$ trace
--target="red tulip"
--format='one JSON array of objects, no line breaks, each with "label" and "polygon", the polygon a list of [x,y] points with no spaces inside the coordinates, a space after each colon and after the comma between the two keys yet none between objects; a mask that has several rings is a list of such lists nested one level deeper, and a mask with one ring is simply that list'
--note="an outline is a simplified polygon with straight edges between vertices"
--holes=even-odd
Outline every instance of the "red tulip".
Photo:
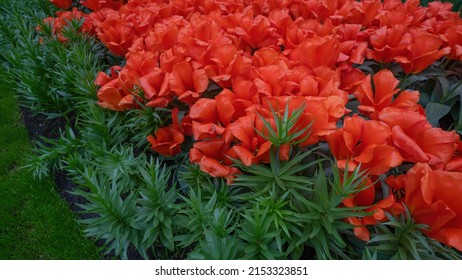
[{"label": "red tulip", "polygon": [[340,49],[342,60],[345,63],[349,65],[353,64],[362,64],[365,58],[365,54],[368,46],[367,42],[359,39],[362,32],[361,30],[362,26],[359,24],[345,24],[338,27],[336,31],[340,42]]},{"label": "red tulip", "polygon": [[212,49],[207,53],[207,57],[210,62],[211,63],[205,66],[205,70],[207,74],[210,78],[212,80],[223,88],[227,88],[231,87],[233,80],[241,76],[245,76],[249,72],[252,63],[250,59],[239,54],[237,47],[231,44],[223,44]]},{"label": "red tulip", "polygon": [[171,90],[178,96],[178,99],[188,104],[192,104],[199,99],[200,95],[206,90],[209,82],[207,75],[203,69],[193,69],[190,63],[186,62],[182,62],[174,65],[173,70],[169,77],[169,82]]},{"label": "red tulip", "polygon": [[291,54],[291,59],[298,61],[309,67],[310,69],[314,69],[321,66],[333,67],[338,60],[340,53],[340,45],[337,39],[333,38],[332,36],[320,37],[315,36],[315,37],[304,40]]},{"label": "red tulip", "polygon": [[250,114],[250,115],[241,117],[230,125],[230,130],[234,137],[240,141],[240,143],[233,146],[232,148],[234,152],[244,165],[249,166],[253,164],[258,164],[262,159],[266,161],[269,157],[269,151],[272,145],[271,143],[263,138],[255,132],[255,128],[256,114]]},{"label": "red tulip", "polygon": [[[417,91],[403,91],[395,98],[400,90],[396,88],[399,82],[394,76],[392,72],[387,69],[385,69],[376,73],[371,80],[370,75],[365,78],[359,85],[354,93],[360,104],[358,107],[359,111],[371,119],[378,120],[378,113],[385,108],[393,107],[400,108],[404,110],[417,111],[419,107],[417,103],[420,95]],[[372,86],[374,86],[374,91],[372,87]]]},{"label": "red tulip", "polygon": [[462,141],[457,142],[458,146],[450,161],[447,163],[444,169],[444,170],[449,171],[453,171],[462,172]]},{"label": "red tulip", "polygon": [[[232,99],[234,97],[230,91],[225,90],[213,99],[201,98],[193,105],[191,107],[189,115],[192,121],[192,132],[196,140],[211,139],[223,134],[225,131],[225,127],[229,125],[235,114],[235,110]],[[224,136],[226,142],[230,142],[230,135],[228,134]]]},{"label": "red tulip", "polygon": [[147,106],[158,107],[166,107],[171,99],[170,91],[169,90],[168,75],[158,68],[154,68],[151,72],[143,76],[139,79],[139,83],[144,92],[144,96],[148,101]]},{"label": "red tulip", "polygon": [[403,55],[397,56],[394,58],[401,66],[406,73],[410,73],[414,74],[422,71],[430,65],[442,57],[450,52],[450,48],[448,47],[440,49],[444,42],[436,36],[427,33],[423,33],[414,37],[411,44],[409,44],[406,51]]},{"label": "red tulip", "polygon": [[354,116],[345,118],[343,128],[337,130],[333,133],[327,136],[327,141],[334,157],[337,161],[337,165],[342,169],[348,164],[349,171],[353,171],[360,163],[362,171],[367,169],[369,174],[374,175],[384,174],[392,167],[399,166],[402,162],[402,157],[396,149],[388,144],[391,134],[390,128],[385,124],[373,120],[367,121],[355,114]]},{"label": "red tulip", "polygon": [[238,36],[244,50],[249,51],[253,49],[261,48],[277,44],[277,34],[274,27],[271,27],[271,24],[269,20],[266,16],[259,15],[255,15],[255,13],[252,9],[248,9],[240,13],[234,13],[222,18],[221,23],[227,30],[230,33]]},{"label": "red tulip", "polygon": [[51,3],[57,7],[61,9],[67,9],[71,7],[72,5],[72,0],[50,0]]},{"label": "red tulip", "polygon": [[127,94],[123,89],[120,84],[121,82],[119,74],[122,68],[118,66],[111,67],[110,76],[105,74],[103,71],[99,73],[96,79],[95,84],[102,87],[98,91],[97,95],[98,99],[98,103],[101,107],[113,110],[120,111],[131,108],[132,104],[133,98],[131,94],[127,95]]},{"label": "red tulip", "polygon": [[149,135],[147,139],[151,145],[151,149],[157,152],[162,155],[167,156],[172,156],[181,152],[181,145],[184,141],[184,135],[177,128],[171,127],[162,127],[156,130],[155,136]]},{"label": "red tulip", "polygon": [[462,173],[458,172],[451,172],[439,170],[432,170],[428,164],[424,163],[418,163],[404,175],[401,175],[395,178],[391,177],[387,180],[395,189],[404,189],[405,193],[405,203],[411,211],[415,222],[428,225],[429,229],[424,231],[428,236],[439,241],[462,251],[462,205],[459,198],[462,197]]},{"label": "red tulip", "polygon": [[375,225],[379,222],[383,222],[387,220],[385,212],[393,212],[396,214],[394,210],[401,208],[399,203],[396,202],[393,194],[390,195],[378,201],[376,195],[376,188],[382,189],[383,187],[379,181],[374,186],[373,181],[378,179],[376,178],[368,178],[364,182],[365,189],[355,194],[353,197],[344,199],[341,203],[346,207],[367,207],[364,211],[372,214],[361,218],[357,217],[352,217],[348,218],[348,222],[355,226],[354,231],[355,236],[364,241],[368,241],[370,238],[370,233],[366,226],[371,225]]},{"label": "red tulip", "polygon": [[363,81],[366,76],[362,71],[358,69],[351,66],[348,66],[344,65],[341,69],[341,82],[340,89],[344,90],[345,91],[354,93],[358,85]]},{"label": "red tulip", "polygon": [[214,177],[227,177],[231,176],[237,172],[237,169],[224,164],[229,147],[224,141],[223,139],[213,139],[211,140],[207,140],[194,143],[193,147],[190,151],[190,158],[191,162],[199,164],[201,170],[209,174]]},{"label": "red tulip", "polygon": [[[63,43],[67,42],[69,38],[64,35],[62,30],[69,26],[70,22],[75,21],[84,21],[78,30],[81,33],[92,35],[95,27],[92,22],[89,16],[80,11],[75,7],[71,10],[61,11],[56,12],[56,18],[50,17],[46,18],[42,21],[52,27],[52,33],[57,36],[58,40]],[[41,28],[37,26],[37,30],[41,31]]]},{"label": "red tulip", "polygon": [[445,41],[447,41],[447,44],[451,49],[449,56],[451,59],[456,60],[462,60],[462,20],[459,19],[458,21],[452,21],[451,24],[444,33],[442,37],[444,36]]},{"label": "red tulip", "polygon": [[86,7],[94,11],[97,11],[103,8],[109,8],[114,9],[116,10],[120,8],[122,4],[122,1],[114,0],[87,0],[83,1],[80,1],[81,4]]},{"label": "red tulip", "polygon": [[385,26],[381,28],[376,30],[370,37],[370,41],[373,48],[367,51],[367,56],[369,59],[373,59],[380,62],[392,62],[395,57],[404,53],[407,47],[411,44],[412,38],[411,34],[407,33],[407,26],[403,24],[398,24],[391,27]]},{"label": "red tulip", "polygon": [[133,43],[138,37],[133,31],[131,27],[121,18],[114,17],[110,17],[100,24],[97,28],[97,34],[100,41],[114,54],[120,56],[125,56],[129,49]]},{"label": "red tulip", "polygon": [[383,110],[379,114],[379,119],[389,125],[391,128],[393,144],[403,157],[404,161],[413,162],[420,162],[427,163],[432,166],[442,168],[452,157],[458,145],[459,137],[454,131],[450,132],[444,131],[439,128],[433,128],[425,117],[416,112],[405,111],[393,108],[388,108]]},{"label": "red tulip", "polygon": [[232,42],[229,36],[225,36],[225,33],[222,27],[210,16],[196,14],[189,19],[189,24],[185,25],[185,27],[179,30],[177,38],[178,42],[177,46],[182,45],[186,48],[188,56],[203,66],[207,65],[206,56],[208,51],[214,48],[227,44],[231,44]]},{"label": "red tulip", "polygon": [[360,24],[365,27],[369,26],[377,17],[380,11],[382,4],[380,0],[364,0],[362,1],[353,1],[353,7],[348,14],[349,22],[356,24]]}]

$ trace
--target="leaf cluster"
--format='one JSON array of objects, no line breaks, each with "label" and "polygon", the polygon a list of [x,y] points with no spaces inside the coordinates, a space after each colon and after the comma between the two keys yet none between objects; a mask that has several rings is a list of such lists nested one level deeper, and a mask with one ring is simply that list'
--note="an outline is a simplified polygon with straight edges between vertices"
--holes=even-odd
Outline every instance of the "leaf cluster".
[{"label": "leaf cluster", "polygon": [[388,221],[380,224],[376,227],[372,237],[363,249],[362,254],[362,259],[407,259],[422,260],[451,259],[460,260],[462,255],[458,252],[445,246],[423,234],[427,227],[426,225],[415,223],[408,208],[404,207],[406,212],[397,217],[386,212]]},{"label": "leaf cluster", "polygon": [[79,34],[78,30],[82,22],[78,21],[71,21],[62,33],[69,40],[65,45],[53,34],[51,26],[41,20],[51,13],[48,3],[41,3],[46,1],[40,1],[42,7],[49,7],[46,9],[26,10],[29,5],[24,1],[9,1],[0,7],[2,11],[2,19],[0,23],[0,44],[4,50],[0,55],[4,65],[9,70],[7,79],[12,85],[18,94],[22,105],[51,118],[62,117],[68,118],[78,107],[85,105],[85,100],[95,97],[96,91],[93,81],[96,74],[104,63],[106,53],[102,45],[92,38]]}]

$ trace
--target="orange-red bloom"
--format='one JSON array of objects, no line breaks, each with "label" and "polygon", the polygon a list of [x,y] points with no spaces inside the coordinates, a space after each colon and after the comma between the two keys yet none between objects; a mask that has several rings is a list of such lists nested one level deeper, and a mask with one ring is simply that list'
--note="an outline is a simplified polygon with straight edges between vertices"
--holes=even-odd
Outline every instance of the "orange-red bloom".
[{"label": "orange-red bloom", "polygon": [[363,72],[358,69],[351,66],[345,65],[341,68],[341,83],[340,88],[345,91],[353,93],[359,84],[363,81],[366,76]]},{"label": "orange-red bloom", "polygon": [[205,70],[210,78],[212,80],[223,88],[227,88],[231,87],[233,80],[241,76],[245,76],[249,72],[251,65],[251,61],[250,59],[239,54],[237,47],[231,44],[223,44],[212,49],[207,53],[207,57],[210,62],[206,67],[205,65]]},{"label": "orange-red bloom", "polygon": [[353,171],[360,163],[362,170],[367,169],[369,174],[374,175],[384,174],[392,167],[399,166],[402,162],[402,157],[396,149],[388,144],[391,134],[390,128],[385,124],[373,120],[367,121],[355,114],[354,116],[345,118],[343,128],[337,130],[333,133],[327,136],[327,141],[332,152],[337,161],[337,165],[342,169],[348,165],[348,170]]},{"label": "orange-red bloom", "polygon": [[432,170],[428,164],[422,163],[418,163],[404,175],[401,175],[395,178],[390,177],[387,182],[396,189],[405,189],[405,203],[411,211],[416,222],[428,225],[429,229],[424,231],[428,236],[448,245],[456,248],[462,251],[462,203],[459,202],[462,195],[462,173],[458,172],[451,172],[439,170]]},{"label": "orange-red bloom", "polygon": [[340,45],[337,39],[331,36],[321,37],[316,36],[305,40],[291,53],[291,60],[299,61],[311,69],[321,66],[333,67],[336,62],[338,61],[340,53]]},{"label": "orange-red bloom", "polygon": [[120,56],[124,56],[133,43],[138,37],[134,32],[130,26],[123,19],[118,16],[113,16],[108,18],[98,26],[96,30],[98,37],[103,44],[114,54]]},{"label": "orange-red bloom", "polygon": [[205,58],[208,50],[212,49],[215,47],[231,43],[230,38],[224,36],[224,31],[216,21],[210,16],[200,15],[196,13],[189,20],[189,24],[179,30],[177,38],[178,42],[185,46],[190,57],[202,65],[205,66]]},{"label": "orange-red bloom", "polygon": [[148,100],[147,106],[158,107],[166,107],[171,99],[168,80],[168,75],[164,72],[158,68],[154,68],[151,72],[143,76],[139,79],[139,83],[144,93],[145,98]]},{"label": "orange-red bloom", "polygon": [[462,172],[462,141],[457,142],[458,146],[453,156],[449,162],[446,165],[444,169],[444,170],[449,171],[451,171]]},{"label": "orange-red bloom", "polygon": [[454,131],[450,132],[444,131],[439,128],[433,128],[425,117],[416,112],[405,111],[394,108],[388,108],[383,110],[379,114],[379,119],[388,124],[391,128],[393,143],[403,157],[404,161],[413,162],[422,162],[430,164],[432,166],[442,168],[452,157],[458,145],[459,137]]},{"label": "orange-red bloom", "polygon": [[370,37],[370,41],[373,48],[367,51],[367,56],[369,59],[373,59],[380,62],[392,62],[395,57],[402,54],[406,49],[411,42],[412,41],[412,37],[410,33],[406,33],[407,26],[403,24],[398,24],[391,27],[385,26],[375,31]]},{"label": "orange-red bloom", "polygon": [[353,1],[353,8],[348,15],[352,23],[362,24],[364,26],[369,26],[378,15],[382,4],[380,0],[366,0],[364,1]]},{"label": "orange-red bloom", "polygon": [[462,60],[462,20],[459,19],[459,21],[455,22],[449,26],[442,36],[447,42],[447,44],[451,49],[451,53],[450,51],[449,57],[454,60]]},{"label": "orange-red bloom", "polygon": [[411,44],[409,44],[404,54],[394,58],[401,66],[406,73],[419,73],[436,61],[442,57],[450,52],[450,48],[448,47],[440,49],[444,42],[436,36],[427,33],[423,33],[414,37]]},{"label": "orange-red bloom", "polygon": [[337,35],[339,38],[340,43],[341,59],[349,64],[361,64],[364,62],[366,50],[367,50],[368,43],[357,38],[361,35],[361,25],[357,24],[344,24],[339,27],[337,31]]},{"label": "orange-red bloom", "polygon": [[86,7],[94,11],[97,11],[103,8],[119,9],[121,7],[122,3],[122,1],[114,0],[87,0],[83,1],[80,1],[81,4]]},{"label": "orange-red bloom", "polygon": [[260,15],[256,15],[252,9],[248,9],[240,13],[231,14],[221,19],[221,24],[226,28],[229,33],[239,36],[243,49],[247,50],[265,47],[276,44],[277,40],[277,33],[274,32],[275,28],[271,26],[269,19],[267,17]]},{"label": "orange-red bloom", "polygon": [[214,177],[229,177],[236,173],[237,173],[237,169],[224,164],[229,147],[223,139],[214,139],[210,140],[207,140],[194,143],[193,147],[190,151],[190,161],[193,163],[199,164],[201,170],[209,174]]},{"label": "orange-red bloom", "polygon": [[[93,34],[94,30],[94,27],[92,23],[89,19],[89,16],[80,11],[75,7],[71,10],[61,11],[56,12],[56,18],[48,17],[43,20],[44,23],[49,24],[52,28],[52,33],[57,36],[58,40],[61,42],[67,42],[68,38],[64,36],[63,31],[73,21],[83,22],[78,31],[82,33]],[[41,30],[40,25],[36,30]]]},{"label": "orange-red bloom", "polygon": [[344,199],[341,203],[346,207],[367,207],[364,211],[372,214],[361,218],[357,217],[349,217],[348,221],[350,224],[355,225],[354,232],[355,236],[364,241],[368,241],[370,238],[370,233],[366,226],[370,225],[374,225],[378,222],[382,222],[388,220],[384,212],[392,212],[395,214],[399,213],[402,207],[399,203],[397,203],[393,194],[388,195],[387,197],[377,201],[376,190],[384,187],[379,181],[374,184],[372,180],[377,180],[377,178],[367,178],[364,182],[365,189],[359,192],[352,197]]},{"label": "orange-red bloom", "polygon": [[98,103],[101,107],[113,110],[120,111],[127,109],[132,107],[133,98],[131,94],[127,94],[120,85],[119,72],[122,68],[118,66],[113,66],[110,70],[110,76],[101,71],[96,78],[95,84],[102,87],[98,91],[97,95],[98,99]]},{"label": "orange-red bloom", "polygon": [[188,104],[192,104],[199,99],[200,95],[206,90],[209,82],[207,75],[203,69],[193,69],[190,63],[186,62],[182,62],[177,64],[173,66],[173,70],[169,77],[169,82],[171,90],[178,96],[178,99]]},{"label": "orange-red bloom", "polygon": [[[354,93],[360,104],[358,107],[359,111],[371,119],[378,120],[378,113],[385,108],[393,107],[400,108],[404,110],[417,111],[419,107],[417,103],[420,95],[417,91],[402,91],[395,99],[395,96],[400,90],[396,87],[399,82],[390,70],[384,69],[375,74],[371,80],[370,75],[363,80]],[[373,91],[372,85],[375,87]]]},{"label": "orange-red bloom", "polygon": [[165,156],[172,156],[181,152],[181,145],[184,141],[184,135],[177,128],[171,127],[162,127],[156,130],[155,136],[149,135],[147,139],[151,145],[151,149]]},{"label": "orange-red bloom", "polygon": [[262,159],[267,161],[269,157],[269,151],[272,145],[270,141],[265,140],[265,139],[256,133],[255,128],[255,121],[257,116],[254,114],[249,114],[248,116],[244,116],[240,118],[231,124],[229,129],[234,137],[240,141],[240,143],[235,145],[232,147],[233,151],[242,162],[244,165],[249,166],[253,164],[258,164]]},{"label": "orange-red bloom", "polygon": [[221,98],[213,99],[201,98],[193,105],[191,107],[189,115],[192,120],[192,130],[195,140],[211,139],[223,134],[225,130],[224,126],[228,125],[233,114],[234,113],[231,104],[224,102]]},{"label": "orange-red bloom", "polygon": [[67,9],[71,7],[72,5],[72,0],[50,0],[51,3],[57,7],[61,9]]}]

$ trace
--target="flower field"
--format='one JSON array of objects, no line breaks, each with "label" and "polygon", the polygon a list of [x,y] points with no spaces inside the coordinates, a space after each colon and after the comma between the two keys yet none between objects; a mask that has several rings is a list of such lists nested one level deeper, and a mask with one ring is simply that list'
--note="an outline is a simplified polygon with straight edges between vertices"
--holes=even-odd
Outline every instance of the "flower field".
[{"label": "flower field", "polygon": [[39,140],[25,167],[39,179],[62,170],[75,187],[71,193],[85,199],[80,205],[86,235],[100,242],[103,254],[125,259],[133,255],[151,259],[461,259],[462,245],[462,33],[461,2],[378,0],[141,0],[69,1],[40,1],[31,24],[25,23],[19,13],[8,13],[0,26],[3,46],[7,46],[2,61],[16,87],[22,105],[50,118],[64,118],[67,124],[58,138]]}]

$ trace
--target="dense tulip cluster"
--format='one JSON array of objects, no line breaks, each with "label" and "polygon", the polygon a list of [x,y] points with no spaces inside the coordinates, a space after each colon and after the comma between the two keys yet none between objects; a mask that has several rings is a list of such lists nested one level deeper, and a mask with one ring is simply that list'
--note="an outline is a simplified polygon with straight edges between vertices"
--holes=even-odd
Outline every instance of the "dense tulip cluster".
[{"label": "dense tulip cluster", "polygon": [[[238,159],[245,165],[268,163],[271,146],[278,146],[279,159],[289,160],[292,144],[303,148],[322,141],[327,142],[339,168],[368,170],[370,182],[377,182],[375,188],[391,188],[389,197],[377,198],[374,187],[366,189],[354,197],[343,202],[345,207],[366,206],[375,214],[364,218],[351,218],[350,223],[356,225],[355,234],[364,241],[370,238],[366,226],[386,219],[384,211],[400,213],[403,201],[410,209],[416,220],[429,225],[428,235],[462,251],[462,211],[460,200],[462,193],[462,146],[458,134],[432,127],[419,103],[419,92],[398,89],[399,80],[387,68],[369,76],[354,67],[369,58],[385,65],[396,61],[407,74],[419,73],[441,58],[462,60],[462,21],[457,13],[451,12],[451,4],[431,2],[428,7],[419,7],[419,1],[381,0],[159,0],[100,1],[87,0],[80,3],[93,12],[85,14],[77,10],[59,12],[56,19],[49,19],[57,36],[69,18],[85,19],[81,31],[94,35],[115,55],[125,57],[124,66],[113,66],[109,73],[100,72],[97,78],[99,104],[105,108],[121,111],[136,108],[140,104],[171,109],[173,123],[159,129],[148,138],[153,150],[165,156],[171,156],[181,152],[185,137],[190,136],[195,140],[189,154],[191,162],[199,164],[201,169],[212,176],[232,179],[239,171],[230,158]],[[286,108],[291,113],[302,110],[292,133],[302,132],[295,138],[285,143],[273,143],[266,137],[265,122],[274,125],[274,115],[283,115]],[[388,178],[387,184],[376,179],[405,162],[417,164],[406,174]],[[359,102],[358,114],[351,114],[346,105],[354,98]],[[61,8],[69,8],[72,1],[51,1]],[[209,90],[212,85],[222,90],[216,95]],[[397,195],[403,188],[405,193],[403,197]]]}]

